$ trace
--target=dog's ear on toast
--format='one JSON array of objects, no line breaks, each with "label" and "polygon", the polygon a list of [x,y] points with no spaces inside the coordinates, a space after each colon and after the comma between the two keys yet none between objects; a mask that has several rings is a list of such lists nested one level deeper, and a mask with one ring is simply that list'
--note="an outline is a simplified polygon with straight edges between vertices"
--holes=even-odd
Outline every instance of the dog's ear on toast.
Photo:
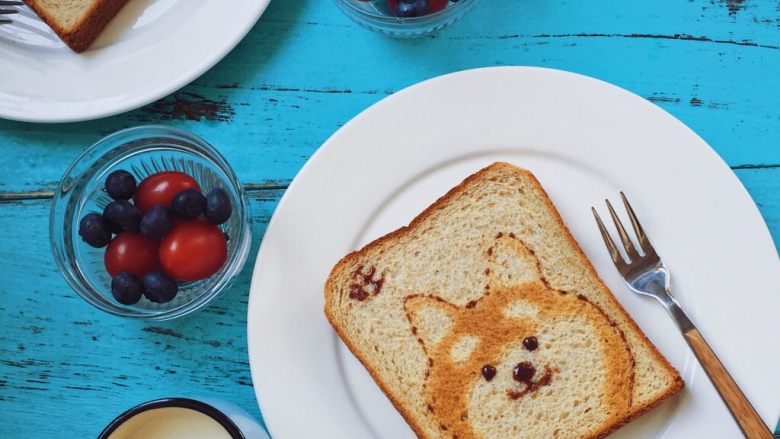
[{"label": "dog's ear on toast", "polygon": [[422,295],[413,295],[406,298],[404,302],[404,309],[412,328],[412,331],[427,350],[431,351],[439,344],[452,329],[458,317],[459,311],[458,307],[436,296]]},{"label": "dog's ear on toast", "polygon": [[521,240],[511,233],[499,233],[485,252],[487,266],[486,270],[488,289],[506,286],[511,286],[523,283],[543,280],[540,265],[533,251]]}]

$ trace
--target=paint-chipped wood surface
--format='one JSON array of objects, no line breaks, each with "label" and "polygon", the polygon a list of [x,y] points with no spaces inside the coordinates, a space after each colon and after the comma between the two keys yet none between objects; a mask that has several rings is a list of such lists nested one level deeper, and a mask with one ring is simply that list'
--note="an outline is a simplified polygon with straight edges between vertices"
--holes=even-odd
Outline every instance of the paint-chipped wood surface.
[{"label": "paint-chipped wood surface", "polygon": [[[49,198],[65,168],[84,148],[110,132],[137,124],[158,123],[179,127],[204,137],[223,152],[249,190],[254,221],[254,255],[267,223],[282,193],[306,160],[331,133],[367,106],[406,86],[437,75],[469,68],[498,65],[535,65],[571,70],[600,78],[633,91],[675,115],[703,137],[732,168],[754,198],[777,241],[780,228],[780,2],[763,0],[615,1],[486,0],[459,24],[433,37],[407,41],[391,40],[356,27],[338,12],[330,0],[275,0],[247,38],[220,64],[182,90],[135,111],[98,121],[63,125],[43,125],[0,121],[0,229],[5,237],[0,246],[0,313],[0,438],[94,437],[113,416],[134,404],[163,396],[209,396],[232,400],[259,418],[248,366],[245,328],[248,291],[253,257],[232,289],[210,306],[190,317],[166,323],[143,323],[110,317],[92,308],[68,288],[54,266],[48,242]],[[390,122],[403,129],[403,118]]]}]

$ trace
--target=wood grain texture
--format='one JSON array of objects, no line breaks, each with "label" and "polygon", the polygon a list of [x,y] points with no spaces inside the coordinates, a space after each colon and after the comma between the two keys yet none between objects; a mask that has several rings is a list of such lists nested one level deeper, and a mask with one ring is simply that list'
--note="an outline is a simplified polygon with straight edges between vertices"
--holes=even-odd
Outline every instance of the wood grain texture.
[{"label": "wood grain texture", "polygon": [[481,5],[456,26],[430,38],[418,40],[393,40],[361,29],[343,17],[330,1],[273,2],[252,32],[226,59],[183,90],[138,110],[98,121],[63,125],[43,125],[0,121],[3,162],[16,164],[0,175],[0,192],[52,189],[76,154],[108,132],[144,123],[162,123],[183,128],[205,137],[221,149],[245,181],[289,179],[332,132],[365,107],[402,88],[437,75],[469,68],[497,65],[536,65],[565,69],[598,77],[626,88],[670,111],[704,137],[730,165],[780,165],[780,149],[773,140],[780,136],[780,101],[768,91],[778,89],[778,76],[766,73],[780,71],[780,36],[776,4],[752,1],[732,15],[725,2],[703,0],[681,3],[673,0],[616,2],[527,0]]},{"label": "wood grain texture", "polygon": [[180,91],[140,109],[109,118],[84,123],[47,125],[0,121],[0,225],[6,237],[0,247],[0,319],[0,437],[94,437],[112,417],[135,403],[167,395],[222,397],[259,416],[249,374],[245,333],[247,295],[253,257],[235,285],[213,304],[187,319],[150,324],[117,319],[92,308],[71,291],[54,267],[48,242],[48,198],[69,163],[86,147],[114,130],[147,123],[159,123],[189,130],[217,146],[251,190],[254,230],[253,256],[279,197],[302,165],[330,134],[367,106],[413,83],[452,71],[492,65],[538,65],[584,73],[622,86],[667,110],[702,136],[732,167],[758,205],[777,243],[780,238],[780,76],[780,7],[777,2],[752,0],[563,1],[486,1],[454,27],[421,40],[394,40],[363,30],[341,15],[330,0],[275,1],[244,41],[218,65]]},{"label": "wood grain texture", "polygon": [[757,413],[701,334],[696,328],[684,333],[684,337],[695,354],[699,362],[714,385],[716,389],[728,407],[747,439],[772,439],[772,434]]}]

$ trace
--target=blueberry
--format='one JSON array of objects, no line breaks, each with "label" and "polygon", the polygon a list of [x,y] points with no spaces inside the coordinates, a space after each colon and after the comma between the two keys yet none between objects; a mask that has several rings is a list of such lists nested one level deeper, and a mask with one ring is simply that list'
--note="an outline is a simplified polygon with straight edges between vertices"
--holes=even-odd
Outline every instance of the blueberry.
[{"label": "blueberry", "polygon": [[151,301],[157,303],[165,303],[171,301],[176,295],[178,291],[178,286],[176,281],[171,277],[163,272],[156,271],[154,272],[147,273],[143,278],[144,295]]},{"label": "blueberry", "polygon": [[190,188],[177,193],[173,198],[171,208],[173,214],[180,219],[193,219],[199,216],[204,210],[206,203],[206,199],[198,189]]},{"label": "blueberry", "polygon": [[108,204],[104,210],[103,215],[108,222],[113,233],[119,233],[123,231],[138,231],[143,214],[140,210],[127,200],[118,200]]},{"label": "blueberry", "polygon": [[80,220],[79,227],[79,236],[88,244],[93,247],[99,248],[104,247],[111,241],[111,233],[110,226],[101,214],[93,213],[89,213]]},{"label": "blueberry", "polygon": [[108,194],[115,200],[125,200],[129,199],[134,195],[136,188],[136,180],[129,172],[122,170],[118,170],[110,173],[106,180],[105,187]]},{"label": "blueberry", "polygon": [[140,233],[154,240],[162,240],[163,238],[171,228],[172,220],[170,210],[166,207],[164,205],[158,204],[149,209],[143,216],[140,223]]},{"label": "blueberry", "polygon": [[428,4],[428,0],[398,0],[395,10],[395,15],[399,17],[416,17],[426,15],[430,13],[430,9]]},{"label": "blueberry", "polygon": [[117,301],[125,305],[131,305],[137,303],[141,298],[144,289],[141,281],[138,280],[132,273],[122,272],[113,277],[111,284],[111,290],[114,297]]},{"label": "blueberry", "polygon": [[209,192],[206,196],[206,205],[204,211],[206,219],[213,224],[221,224],[225,222],[230,218],[232,211],[231,203],[228,194],[223,189],[217,188]]}]

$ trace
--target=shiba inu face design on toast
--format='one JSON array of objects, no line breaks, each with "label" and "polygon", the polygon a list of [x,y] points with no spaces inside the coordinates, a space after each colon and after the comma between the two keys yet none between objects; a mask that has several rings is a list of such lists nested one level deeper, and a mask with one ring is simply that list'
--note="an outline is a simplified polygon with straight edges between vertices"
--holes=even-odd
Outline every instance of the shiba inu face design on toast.
[{"label": "shiba inu face design on toast", "polygon": [[[500,234],[486,252],[487,260],[485,294],[478,300],[459,307],[436,296],[421,294],[408,296],[403,303],[411,328],[429,359],[423,391],[428,411],[446,435],[459,439],[490,437],[509,438],[556,438],[579,437],[617,418],[630,407],[633,381],[633,358],[623,335],[603,312],[583,296],[550,288],[542,277],[533,253],[518,239]],[[564,419],[567,429],[558,428]],[[516,279],[509,278],[509,266]],[[520,271],[517,264],[528,265]],[[523,273],[523,279],[516,278],[518,272]]]}]

